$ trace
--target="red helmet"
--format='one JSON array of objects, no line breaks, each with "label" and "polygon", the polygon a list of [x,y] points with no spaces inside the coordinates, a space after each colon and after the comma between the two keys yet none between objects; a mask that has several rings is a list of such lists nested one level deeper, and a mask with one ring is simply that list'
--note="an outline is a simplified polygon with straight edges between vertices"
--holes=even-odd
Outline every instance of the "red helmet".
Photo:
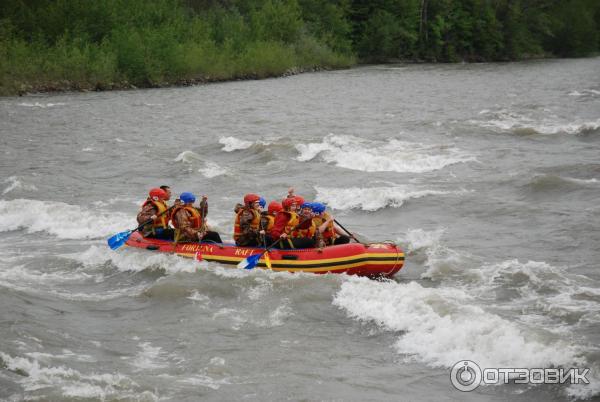
[{"label": "red helmet", "polygon": [[288,210],[291,208],[292,204],[296,204],[297,206],[298,200],[297,202],[297,197],[287,197],[289,198],[285,198],[282,202],[282,207],[287,210]]},{"label": "red helmet", "polygon": [[251,194],[246,194],[244,197],[244,202],[246,205],[250,205],[255,202],[257,202],[260,200],[260,196],[256,195],[257,194],[249,193]]},{"label": "red helmet", "polygon": [[282,211],[283,207],[282,204],[276,201],[272,201],[268,206],[268,213],[271,214],[275,214],[273,213],[278,212]]},{"label": "red helmet", "polygon": [[305,199],[303,197],[299,196],[295,196],[296,204],[299,206],[305,203]]},{"label": "red helmet", "polygon": [[163,189],[159,188],[154,188],[149,191],[149,197],[153,200],[155,201],[161,199],[159,200],[164,200],[167,198],[167,194]]}]

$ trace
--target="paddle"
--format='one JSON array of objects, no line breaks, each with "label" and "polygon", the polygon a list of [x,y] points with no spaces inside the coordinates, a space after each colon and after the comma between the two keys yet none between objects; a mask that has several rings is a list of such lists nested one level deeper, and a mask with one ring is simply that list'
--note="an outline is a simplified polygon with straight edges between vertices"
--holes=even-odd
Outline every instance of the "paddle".
[{"label": "paddle", "polygon": [[358,243],[363,244],[367,243],[365,242],[359,241],[355,236],[355,235],[350,232],[340,223],[335,219],[334,218],[334,222],[343,230],[353,239]]},{"label": "paddle", "polygon": [[[258,263],[261,257],[276,245],[282,238],[279,238],[269,245],[265,250],[258,254],[252,255],[246,258],[238,263],[237,267],[250,270],[254,268]],[[309,219],[304,219],[297,225],[291,230],[292,232],[302,225],[302,224]],[[270,265],[270,260],[267,258],[265,258],[267,265]]]},{"label": "paddle", "polygon": [[[149,220],[143,223],[136,228],[135,229],[122,232],[116,234],[107,239],[108,246],[113,250],[115,250],[122,246],[129,238],[131,234],[142,229],[145,225],[153,223],[153,219],[149,219]],[[161,213],[157,215],[157,217],[161,216],[169,211],[175,207],[175,205],[172,206]]]},{"label": "paddle", "polygon": [[253,269],[258,263],[261,257],[277,244],[280,240],[281,239],[278,239],[271,244],[263,251],[261,253],[252,255],[246,258],[238,263],[237,267],[249,270]]}]

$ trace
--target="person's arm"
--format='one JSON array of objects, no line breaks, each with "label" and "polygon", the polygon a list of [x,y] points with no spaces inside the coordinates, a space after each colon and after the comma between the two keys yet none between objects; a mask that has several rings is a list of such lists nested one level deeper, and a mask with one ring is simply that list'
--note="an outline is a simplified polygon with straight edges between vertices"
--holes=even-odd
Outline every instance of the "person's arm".
[{"label": "person's arm", "polygon": [[157,210],[153,205],[149,203],[144,206],[137,216],[137,220],[138,224],[142,224],[151,219],[156,219]]},{"label": "person's arm", "polygon": [[333,217],[329,217],[327,220],[318,227],[318,232],[322,234],[323,233],[327,230],[327,228],[333,221],[334,218]]}]

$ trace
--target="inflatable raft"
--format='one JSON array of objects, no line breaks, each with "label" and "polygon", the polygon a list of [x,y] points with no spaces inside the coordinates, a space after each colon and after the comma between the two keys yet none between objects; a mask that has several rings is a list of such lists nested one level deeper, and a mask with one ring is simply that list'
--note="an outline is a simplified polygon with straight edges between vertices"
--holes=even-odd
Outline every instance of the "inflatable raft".
[{"label": "inflatable raft", "polygon": [[[388,243],[376,243],[370,244],[351,243],[347,244],[327,247],[320,251],[316,249],[302,249],[286,250],[270,249],[269,254],[272,271],[309,272],[320,274],[331,273],[345,273],[351,275],[374,277],[391,277],[402,268],[404,261],[404,254],[398,246]],[[134,232],[125,244],[130,247],[140,248],[157,252],[176,254],[181,256],[236,266],[240,261],[254,254],[258,254],[265,250],[260,248],[239,247],[233,244],[205,243],[181,243],[175,244],[169,241],[145,238],[141,236],[139,232]],[[256,268],[267,269],[263,255]]]}]

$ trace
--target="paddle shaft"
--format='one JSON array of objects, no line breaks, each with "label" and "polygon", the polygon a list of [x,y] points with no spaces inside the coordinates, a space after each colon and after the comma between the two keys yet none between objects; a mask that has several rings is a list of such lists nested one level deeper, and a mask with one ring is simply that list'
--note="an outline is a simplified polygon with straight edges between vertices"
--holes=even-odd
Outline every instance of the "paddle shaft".
[{"label": "paddle shaft", "polygon": [[334,222],[341,228],[352,238],[358,243],[359,243],[363,244],[350,232],[340,223],[335,219],[334,218]]}]

